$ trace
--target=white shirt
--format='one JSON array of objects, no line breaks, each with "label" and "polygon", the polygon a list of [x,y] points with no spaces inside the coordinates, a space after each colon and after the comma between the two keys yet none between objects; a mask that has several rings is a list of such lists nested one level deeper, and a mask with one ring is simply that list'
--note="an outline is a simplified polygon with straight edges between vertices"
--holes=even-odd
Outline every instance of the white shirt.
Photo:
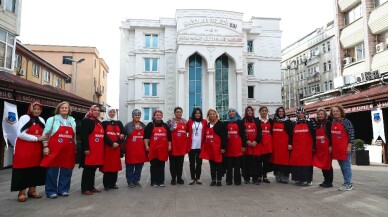
[{"label": "white shirt", "polygon": [[202,129],[203,127],[201,122],[194,122],[192,126],[192,145],[191,149],[201,149],[202,135]]},{"label": "white shirt", "polygon": [[[22,139],[26,141],[38,141],[38,139],[37,137],[26,133],[28,129],[27,129],[22,132],[20,132],[21,128],[27,123],[29,122],[30,118],[30,116],[28,115],[25,115],[21,116],[18,122],[17,137]],[[43,118],[39,117],[40,121],[44,124],[45,124],[45,122]]]}]

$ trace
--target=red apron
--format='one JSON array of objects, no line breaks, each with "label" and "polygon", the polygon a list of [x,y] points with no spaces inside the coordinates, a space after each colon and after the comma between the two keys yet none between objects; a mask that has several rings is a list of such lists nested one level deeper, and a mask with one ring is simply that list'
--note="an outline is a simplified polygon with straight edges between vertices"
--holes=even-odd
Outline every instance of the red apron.
[{"label": "red apron", "polygon": [[48,142],[49,151],[49,155],[43,157],[41,164],[42,167],[61,167],[70,169],[74,168],[75,164],[75,158],[76,150],[74,142],[74,132],[72,126],[60,126],[54,135],[51,136]]},{"label": "red apron", "polygon": [[312,153],[313,139],[310,133],[307,123],[297,123],[293,131],[293,145],[291,153],[290,161],[290,165],[297,166],[312,166],[312,160],[313,156]]},{"label": "red apron", "polygon": [[99,123],[95,125],[94,130],[91,134],[90,133],[88,138],[89,146],[89,155],[85,156],[85,165],[103,165],[104,163],[104,131],[103,126]]},{"label": "red apron", "polygon": [[171,155],[174,156],[184,156],[187,152],[187,146],[188,142],[187,133],[187,124],[185,123],[177,123],[176,129],[175,129],[171,132],[172,142],[172,146]]},{"label": "red apron", "polygon": [[152,132],[150,140],[149,156],[149,160],[152,160],[156,158],[161,161],[167,161],[168,157],[168,142],[167,131],[163,126],[159,127],[155,126]]},{"label": "red apron", "polygon": [[133,129],[131,135],[127,138],[125,148],[125,160],[126,164],[137,164],[147,162],[149,161],[148,158],[143,141],[144,129]]},{"label": "red apron", "polygon": [[[99,170],[102,172],[117,172],[122,170],[121,160],[120,155],[120,146],[113,148],[106,143],[105,142],[104,157],[104,162],[102,168]],[[120,137],[120,127],[117,125],[113,125],[109,124],[106,128],[106,133],[108,137],[111,141],[117,141]]]},{"label": "red apron", "polygon": [[262,134],[262,139],[260,144],[258,145],[261,149],[261,153],[262,155],[270,153],[272,153],[272,140],[271,131],[271,126],[270,122],[264,123],[265,122],[261,122]]},{"label": "red apron", "polygon": [[[251,122],[245,122],[244,124],[247,137],[247,140],[252,142],[255,141],[256,141],[257,133],[257,128],[255,123]],[[246,148],[245,155],[261,156],[261,150],[259,146],[259,144],[258,143],[255,147],[251,147],[247,145]]]},{"label": "red apron", "polygon": [[272,142],[273,146],[273,151],[271,157],[271,162],[275,164],[284,165],[289,165],[289,156],[288,143],[289,137],[287,133],[285,131],[284,123],[280,122],[275,122],[273,126]]},{"label": "red apron", "polygon": [[332,138],[332,157],[333,159],[342,160],[347,160],[348,158],[346,151],[347,151],[348,143],[348,134],[343,126],[342,122],[338,122],[336,121],[332,124],[331,128]]},{"label": "red apron", "polygon": [[[40,141],[27,141],[20,138],[16,139],[15,151],[13,161],[13,168],[24,168],[35,167],[39,166],[43,156],[42,151],[42,142]],[[30,126],[26,132],[27,134],[35,136],[41,136],[43,132],[43,128],[38,124],[34,124]]]},{"label": "red apron", "polygon": [[199,157],[204,159],[211,160],[218,163],[222,162],[221,143],[221,138],[214,132],[213,128],[207,128],[206,132],[205,143],[201,150],[200,156]]},{"label": "red apron", "polygon": [[331,168],[331,163],[332,161],[331,156],[329,152],[329,140],[326,135],[324,128],[325,127],[321,127],[316,129],[316,149],[315,154],[313,158],[313,166],[325,170],[330,170]]},{"label": "red apron", "polygon": [[242,146],[242,140],[239,134],[239,128],[237,123],[235,122],[233,123],[228,123],[227,127],[228,131],[227,147],[225,152],[225,156],[228,157],[238,157],[243,155],[241,148]]}]

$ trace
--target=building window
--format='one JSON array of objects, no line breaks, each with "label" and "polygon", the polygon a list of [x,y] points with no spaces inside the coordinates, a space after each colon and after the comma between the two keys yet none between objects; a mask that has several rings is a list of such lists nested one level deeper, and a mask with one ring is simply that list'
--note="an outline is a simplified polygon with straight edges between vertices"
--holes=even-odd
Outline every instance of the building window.
[{"label": "building window", "polygon": [[97,59],[95,59],[94,62],[94,68],[96,68],[97,63]]},{"label": "building window", "polygon": [[228,56],[224,54],[223,55],[216,59],[216,68],[215,70],[216,76],[215,80],[216,84],[215,83],[216,91],[216,110],[218,111],[221,120],[225,120],[226,118],[229,107],[228,85],[228,74],[229,70],[228,61]]},{"label": "building window", "polygon": [[247,52],[253,52],[253,40],[248,40],[247,43]]},{"label": "building window", "polygon": [[45,82],[49,83],[50,81],[50,72],[45,69],[43,69],[43,78]]},{"label": "building window", "polygon": [[39,78],[39,67],[36,63],[32,63],[32,75]]},{"label": "building window", "polygon": [[323,63],[323,71],[327,71],[326,64],[327,63]]},{"label": "building window", "polygon": [[333,81],[331,79],[329,82],[329,89],[332,90],[333,88]]},{"label": "building window", "polygon": [[374,0],[375,5],[375,9],[376,8],[388,1],[388,0]]},{"label": "building window", "polygon": [[72,65],[72,64],[73,60],[72,62],[73,58],[72,56],[63,56],[63,59],[62,64]]},{"label": "building window", "polygon": [[327,50],[329,53],[331,49],[330,46],[331,46],[329,41],[328,43],[327,41]]},{"label": "building window", "polygon": [[153,112],[157,109],[155,108],[146,107],[145,109],[144,107],[144,120],[147,121],[151,121],[153,116]]},{"label": "building window", "polygon": [[199,54],[195,54],[191,56],[190,55],[189,62],[189,112],[193,111],[194,108],[202,108],[202,58]]},{"label": "building window", "polygon": [[145,71],[148,72],[157,72],[158,66],[158,59],[156,58],[147,58],[143,59],[145,60]]},{"label": "building window", "polygon": [[323,43],[322,46],[323,53],[327,52],[326,51],[326,43]]},{"label": "building window", "polygon": [[254,70],[253,65],[254,67],[253,63],[248,63],[247,67],[248,75],[253,76],[254,74]]},{"label": "building window", "polygon": [[15,40],[15,36],[11,34],[0,28],[0,67],[3,67],[11,70],[12,69],[13,57]]},{"label": "building window", "polygon": [[16,53],[15,62],[15,67],[19,69],[21,69],[22,65],[22,56],[17,54]]},{"label": "building window", "polygon": [[330,90],[327,88],[329,88],[328,86],[328,82],[326,82],[328,81],[324,82],[324,91]]},{"label": "building window", "polygon": [[152,34],[146,34],[145,37],[145,47],[148,48],[158,48],[158,35]]},{"label": "building window", "polygon": [[328,70],[331,70],[331,61],[328,61],[327,66],[328,66]]},{"label": "building window", "polygon": [[7,0],[6,3],[6,10],[10,12],[15,13],[16,11],[16,0]]},{"label": "building window", "polygon": [[57,77],[55,86],[61,88],[62,86],[62,79],[59,77]]},{"label": "building window", "polygon": [[362,17],[362,14],[361,3],[360,3],[349,11],[345,13],[345,25],[348,25],[361,17]]},{"label": "building window", "polygon": [[364,59],[364,43],[361,43],[355,46],[355,55],[356,61],[358,61]]},{"label": "building window", "polygon": [[248,86],[248,97],[249,99],[253,99],[254,97],[254,86]]},{"label": "building window", "polygon": [[157,96],[157,83],[144,83],[144,96]]}]

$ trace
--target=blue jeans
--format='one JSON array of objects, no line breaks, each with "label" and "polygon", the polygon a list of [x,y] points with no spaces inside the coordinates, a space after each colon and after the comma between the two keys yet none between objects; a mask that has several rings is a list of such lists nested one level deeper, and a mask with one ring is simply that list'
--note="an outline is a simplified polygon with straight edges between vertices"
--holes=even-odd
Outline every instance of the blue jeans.
[{"label": "blue jeans", "polygon": [[70,188],[71,178],[73,169],[62,168],[56,167],[51,167],[47,168],[47,173],[46,177],[45,190],[46,195],[49,196],[53,194],[62,194],[66,192],[68,193]]},{"label": "blue jeans", "polygon": [[352,184],[352,178],[351,161],[351,153],[348,154],[348,159],[346,160],[338,160],[339,165],[342,173],[343,175],[344,180],[344,184]]},{"label": "blue jeans", "polygon": [[126,164],[126,176],[127,182],[128,184],[132,183],[136,183],[140,181],[141,176],[142,168],[144,164],[145,163],[141,163],[137,164]]}]

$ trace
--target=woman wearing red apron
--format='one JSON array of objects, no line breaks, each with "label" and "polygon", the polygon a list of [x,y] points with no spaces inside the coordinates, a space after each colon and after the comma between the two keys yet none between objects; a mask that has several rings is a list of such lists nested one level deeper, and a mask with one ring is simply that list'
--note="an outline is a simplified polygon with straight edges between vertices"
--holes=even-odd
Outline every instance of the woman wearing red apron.
[{"label": "woman wearing red apron", "polygon": [[183,167],[184,157],[187,152],[187,145],[188,141],[187,134],[187,121],[181,117],[183,112],[182,107],[176,107],[174,110],[175,117],[167,121],[167,125],[171,131],[172,143],[171,141],[172,147],[170,154],[169,152],[170,171],[172,179],[171,181],[171,185],[175,185],[177,183],[181,185],[184,184],[184,180],[182,179]]},{"label": "woman wearing red apron", "polygon": [[268,112],[268,108],[265,106],[261,106],[259,109],[259,119],[260,123],[259,127],[261,128],[262,132],[262,139],[259,145],[258,146],[260,147],[261,151],[261,155],[259,158],[259,176],[258,181],[260,182],[262,177],[264,183],[270,183],[270,182],[267,177],[267,173],[271,171],[271,167],[270,160],[272,152],[272,128],[273,122],[270,118],[269,120]]},{"label": "woman wearing red apron", "polygon": [[153,114],[153,121],[148,124],[147,125],[144,132],[144,144],[146,149],[149,153],[149,159],[151,164],[150,168],[151,178],[151,186],[156,187],[165,187],[164,181],[165,179],[165,163],[168,159],[168,152],[171,151],[171,134],[169,129],[167,125],[162,121],[163,115],[162,110],[155,110]]},{"label": "woman wearing red apron", "polygon": [[351,153],[353,146],[355,135],[354,129],[352,124],[349,120],[345,118],[345,112],[342,106],[336,105],[331,108],[330,113],[333,117],[333,121],[331,126],[332,140],[332,155],[333,159],[337,159],[341,169],[343,175],[344,181],[343,185],[338,188],[338,190],[343,191],[348,191],[353,189],[352,182],[351,157]]},{"label": "woman wearing red apron", "polygon": [[222,154],[225,152],[227,144],[227,130],[225,124],[221,121],[219,121],[219,115],[215,109],[209,109],[207,113],[207,117],[209,122],[206,131],[205,143],[201,150],[200,158],[209,160],[211,176],[212,180],[210,186],[221,186],[221,180],[224,173],[222,161]]},{"label": "woman wearing red apron", "polygon": [[121,161],[121,149],[120,145],[124,140],[125,135],[125,131],[123,125],[121,121],[117,120],[117,114],[116,109],[110,108],[107,115],[106,120],[102,122],[102,127],[103,125],[105,135],[104,136],[104,163],[100,170],[104,173],[103,177],[103,181],[104,189],[107,190],[114,189],[118,189],[118,186],[116,184],[117,180],[118,172],[122,170]]},{"label": "woman wearing red apron", "polygon": [[132,188],[137,187],[141,187],[140,181],[141,177],[141,173],[144,163],[149,161],[145,148],[143,140],[144,131],[145,125],[140,121],[141,115],[141,110],[135,109],[132,113],[133,120],[125,125],[125,131],[127,135],[128,135],[124,144],[125,155],[126,171],[126,177],[128,186]]},{"label": "woman wearing red apron", "polygon": [[84,195],[91,195],[94,193],[100,193],[101,191],[95,188],[95,175],[96,169],[102,166],[104,162],[104,129],[100,120],[99,121],[100,112],[100,108],[96,105],[92,105],[89,111],[84,118],[81,123],[81,148],[83,155],[83,159],[81,159],[80,166],[84,168],[83,170],[81,184],[81,190]]},{"label": "woman wearing red apron", "polygon": [[228,132],[227,143],[227,147],[224,156],[225,161],[224,164],[226,168],[226,185],[232,185],[232,180],[234,180],[235,185],[241,185],[241,172],[243,156],[243,149],[245,148],[246,142],[245,128],[240,116],[235,108],[229,108],[227,119],[225,123]]},{"label": "woman wearing red apron", "polygon": [[261,184],[258,179],[259,165],[260,148],[258,145],[261,141],[262,135],[259,120],[254,117],[254,112],[252,107],[248,106],[245,110],[245,114],[243,120],[245,131],[247,141],[246,142],[244,155],[243,162],[243,175],[245,184],[249,184],[250,180],[250,177],[252,177],[252,183],[257,185]]},{"label": "woman wearing red apron", "polygon": [[201,108],[194,108],[191,117],[188,122],[187,126],[188,130],[188,152],[189,157],[191,181],[189,185],[197,184],[201,185],[202,183],[200,179],[201,174],[202,162],[202,158],[199,157],[201,150],[202,145],[205,143],[205,135],[206,131],[207,123],[206,119],[203,119],[203,114]]},{"label": "woman wearing red apron", "polygon": [[29,188],[27,195],[29,197],[38,199],[42,196],[36,192],[36,186],[40,186],[45,184],[45,169],[39,166],[43,155],[42,152],[42,142],[46,137],[42,136],[45,125],[44,119],[39,116],[42,111],[42,105],[38,102],[32,102],[29,107],[26,115],[21,116],[18,122],[17,137],[14,152],[11,186],[11,191],[19,191],[18,198],[18,202],[25,202],[27,198],[26,195],[26,189]]},{"label": "woman wearing red apron", "polygon": [[271,157],[271,161],[274,165],[274,171],[276,179],[278,183],[288,184],[289,180],[290,169],[289,156],[289,150],[291,149],[292,139],[292,131],[293,125],[292,123],[285,114],[284,107],[279,107],[276,111],[274,117],[274,122],[272,130],[273,131],[272,136],[273,151]]},{"label": "woman wearing red apron", "polygon": [[328,116],[326,110],[322,108],[319,108],[316,113],[317,115],[316,138],[316,150],[314,154],[313,161],[313,165],[318,168],[322,169],[322,173],[324,177],[324,181],[318,186],[322,187],[327,188],[333,187],[332,183],[333,181],[333,170],[332,166],[331,147],[331,123],[327,120]]},{"label": "woman wearing red apron", "polygon": [[45,192],[48,198],[55,199],[58,195],[65,197],[69,196],[71,178],[73,169],[75,165],[76,143],[76,126],[75,119],[70,116],[71,112],[71,108],[68,102],[59,103],[54,112],[55,116],[48,119],[44,130],[43,134],[49,136],[49,140],[43,142],[43,152],[44,156],[41,163],[41,167],[47,167],[47,175],[46,179]]},{"label": "woman wearing red apron", "polygon": [[308,186],[312,185],[313,163],[312,165],[313,154],[313,150],[315,150],[315,127],[313,122],[305,117],[305,111],[303,107],[299,107],[296,109],[297,119],[295,126],[294,124],[293,132],[292,149],[290,159],[290,164],[292,167],[292,178],[296,183],[298,185],[304,186]]}]

